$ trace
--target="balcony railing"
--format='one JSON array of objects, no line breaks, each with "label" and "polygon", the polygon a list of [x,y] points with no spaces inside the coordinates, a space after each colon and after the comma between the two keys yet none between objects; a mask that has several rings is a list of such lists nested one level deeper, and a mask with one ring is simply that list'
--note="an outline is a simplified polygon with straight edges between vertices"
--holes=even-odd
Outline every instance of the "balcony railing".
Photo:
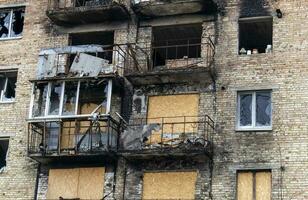
[{"label": "balcony railing", "polygon": [[208,115],[202,117],[190,116],[173,117],[151,118],[144,118],[131,120],[131,122],[121,136],[121,141],[120,150],[129,154],[154,154],[158,152],[164,154],[172,155],[174,153],[184,153],[195,152],[201,151],[211,154],[213,150],[213,144],[214,122]]},{"label": "balcony railing", "polygon": [[139,44],[138,48],[129,50],[135,55],[135,59],[138,64],[133,67],[128,68],[125,73],[132,74],[146,72],[175,69],[189,69],[189,67],[201,66],[202,67],[208,67],[212,65],[214,60],[215,48],[214,44],[210,38],[203,39],[205,42],[200,43],[192,42],[193,40],[188,39],[184,41],[174,41],[170,40],[166,41],[162,41],[163,45],[155,45],[155,44],[150,47],[147,47],[151,44]]},{"label": "balcony railing", "polygon": [[73,118],[46,120],[48,119],[30,122],[28,123],[28,153],[30,157],[60,156],[67,155],[73,156],[74,155],[92,155],[113,152],[117,152],[118,142],[118,136],[121,129],[121,124],[109,116],[105,116],[95,120],[85,117]]},{"label": "balcony railing", "polygon": [[108,6],[113,4],[114,0],[48,0],[48,10],[52,10],[55,9],[55,10],[71,8],[78,7],[89,7],[104,6]]}]

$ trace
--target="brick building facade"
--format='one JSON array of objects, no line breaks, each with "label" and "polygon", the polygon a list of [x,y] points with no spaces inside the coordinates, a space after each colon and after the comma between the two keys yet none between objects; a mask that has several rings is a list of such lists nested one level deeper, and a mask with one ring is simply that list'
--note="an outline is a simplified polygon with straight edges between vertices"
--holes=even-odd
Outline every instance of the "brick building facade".
[{"label": "brick building facade", "polygon": [[263,199],[308,200],[308,149],[306,97],[308,93],[306,62],[306,41],[308,26],[306,19],[308,4],[305,0],[292,1],[282,0],[188,0],[178,1],[134,0],[57,0],[28,1],[24,0],[0,0],[0,143],[1,147],[0,184],[0,199],[137,199]]}]

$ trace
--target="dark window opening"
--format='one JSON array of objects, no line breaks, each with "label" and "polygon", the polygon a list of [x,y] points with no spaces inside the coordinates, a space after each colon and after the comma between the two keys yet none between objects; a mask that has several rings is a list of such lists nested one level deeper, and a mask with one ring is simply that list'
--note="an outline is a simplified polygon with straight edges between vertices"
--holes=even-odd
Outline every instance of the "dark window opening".
[{"label": "dark window opening", "polygon": [[17,73],[16,71],[14,72],[0,72],[0,102],[4,102],[13,101],[15,100],[15,93],[17,78]]},{"label": "dark window opening", "polygon": [[0,169],[1,169],[6,166],[6,160],[7,154],[9,143],[9,139],[4,139],[0,138]]},{"label": "dark window opening", "polygon": [[10,9],[0,10],[0,38],[12,38],[21,37],[22,35],[24,24],[24,22],[25,8],[13,8],[15,9]]},{"label": "dark window opening", "polygon": [[153,31],[152,52],[153,66],[161,66],[166,65],[166,61],[169,60],[188,58],[197,58],[201,57],[201,42],[202,28],[201,24],[192,24],[188,25],[166,26],[158,27],[154,27]]},{"label": "dark window opening", "polygon": [[273,25],[273,22],[271,17],[266,17],[268,18],[241,18],[239,21],[239,53],[241,54],[270,53],[272,50]]},{"label": "dark window opening", "polygon": [[[70,37],[70,42],[72,46],[77,45],[102,45],[106,46],[104,48],[105,52],[95,53],[91,53],[91,55],[99,57],[108,60],[110,65],[112,62],[113,49],[114,39],[114,34],[113,30],[108,32],[95,32],[85,33],[71,34]],[[72,64],[72,60],[73,61],[75,56],[73,54],[70,59]]]}]

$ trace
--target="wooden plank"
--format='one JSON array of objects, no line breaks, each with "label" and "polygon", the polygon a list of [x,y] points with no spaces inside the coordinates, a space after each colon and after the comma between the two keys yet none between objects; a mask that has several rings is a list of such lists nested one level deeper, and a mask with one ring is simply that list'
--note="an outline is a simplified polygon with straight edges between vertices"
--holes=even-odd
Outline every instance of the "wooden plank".
[{"label": "wooden plank", "polygon": [[237,176],[237,200],[253,200],[253,173],[251,172],[239,172]]},{"label": "wooden plank", "polygon": [[257,172],[256,175],[255,179],[256,181],[256,200],[270,200],[271,198],[271,172]]},{"label": "wooden plank", "polygon": [[143,199],[195,199],[195,188],[197,177],[197,172],[163,172],[161,173],[156,172],[152,173],[145,173],[143,179]]},{"label": "wooden plank", "polygon": [[79,169],[50,169],[49,171],[48,186],[47,199],[59,199],[59,197],[68,198],[77,198],[77,188],[79,173]]},{"label": "wooden plank", "polygon": [[101,199],[103,198],[104,190],[104,186],[105,168],[103,167],[97,167],[93,168],[80,168],[79,180],[78,189],[78,197],[81,199]]},{"label": "wooden plank", "polygon": [[71,149],[75,147],[75,121],[70,121],[68,122],[63,122],[62,132],[61,139],[61,150],[67,149]]}]

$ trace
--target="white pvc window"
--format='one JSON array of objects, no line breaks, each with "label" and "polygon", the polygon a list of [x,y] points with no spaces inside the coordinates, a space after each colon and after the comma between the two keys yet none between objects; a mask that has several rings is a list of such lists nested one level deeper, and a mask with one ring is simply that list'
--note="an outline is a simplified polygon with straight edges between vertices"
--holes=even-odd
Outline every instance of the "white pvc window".
[{"label": "white pvc window", "polygon": [[271,130],[272,126],[272,102],[271,91],[267,90],[262,91],[254,91],[242,92],[238,92],[237,111],[237,129],[242,130]]},{"label": "white pvc window", "polygon": [[110,110],[110,106],[112,86],[112,81],[96,81],[87,80],[83,81],[72,81],[50,82],[40,82],[34,83],[33,88],[31,104],[30,109],[30,118],[57,118],[66,117],[83,116],[90,115],[93,111],[98,112],[101,114],[109,114]]},{"label": "white pvc window", "polygon": [[0,10],[0,40],[2,39],[21,38],[22,36],[24,24],[25,7],[19,7],[19,8],[3,9]]},{"label": "white pvc window", "polygon": [[2,72],[4,73],[0,73],[0,103],[5,103],[14,102],[15,100],[15,93],[17,78],[17,72]]}]

